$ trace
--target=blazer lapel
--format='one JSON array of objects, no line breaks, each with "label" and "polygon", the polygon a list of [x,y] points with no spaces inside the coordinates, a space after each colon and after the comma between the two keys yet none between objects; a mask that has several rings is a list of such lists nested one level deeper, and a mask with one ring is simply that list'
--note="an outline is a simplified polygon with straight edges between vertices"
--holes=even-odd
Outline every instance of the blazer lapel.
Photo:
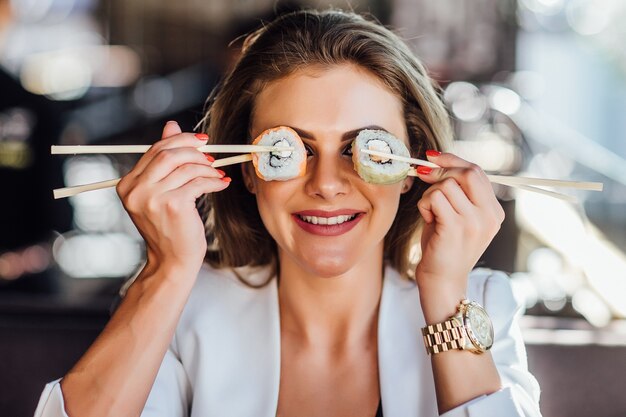
[{"label": "blazer lapel", "polygon": [[265,383],[267,387],[267,403],[267,417],[275,417],[277,412],[279,394],[280,380],[281,354],[281,343],[280,320],[278,292],[277,284],[278,282],[275,277],[270,284],[269,298],[268,303],[271,307],[269,309],[269,316],[266,323],[267,328],[262,329],[261,331],[266,331],[271,345],[268,351],[273,352],[273,357],[266,362],[267,369],[267,374],[272,376],[269,381],[259,381],[260,386]]},{"label": "blazer lapel", "polygon": [[378,336],[378,353],[380,386],[384,417],[401,417],[434,416],[438,415],[432,370],[430,360],[426,354],[420,329],[426,325],[420,306],[419,294],[415,283],[405,280],[392,267],[386,267],[379,311]]},{"label": "blazer lapel", "polygon": [[[212,299],[215,309],[208,309],[206,323],[198,330],[199,334],[196,338],[203,346],[196,348],[197,352],[212,353],[189,361],[200,365],[190,373],[198,375],[195,389],[203,394],[194,397],[192,416],[246,416],[275,417],[278,398],[280,371],[280,331],[277,283],[275,277],[264,287],[257,289],[246,287],[231,276],[225,279],[213,280],[215,287],[207,289],[216,296]],[[253,282],[263,282],[267,276],[267,269],[244,271],[246,278]]]}]

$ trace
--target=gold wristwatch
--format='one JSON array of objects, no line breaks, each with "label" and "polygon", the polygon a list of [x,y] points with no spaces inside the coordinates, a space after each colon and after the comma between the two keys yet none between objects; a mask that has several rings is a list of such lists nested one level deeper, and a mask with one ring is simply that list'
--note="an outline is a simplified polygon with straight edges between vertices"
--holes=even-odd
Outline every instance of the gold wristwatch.
[{"label": "gold wristwatch", "polygon": [[490,319],[484,308],[477,303],[466,300],[462,300],[458,307],[456,315],[441,323],[430,325],[422,328],[422,332],[426,348],[428,354],[434,354],[454,349],[463,350],[467,350],[478,354],[483,353],[491,348],[493,341],[493,327]]}]

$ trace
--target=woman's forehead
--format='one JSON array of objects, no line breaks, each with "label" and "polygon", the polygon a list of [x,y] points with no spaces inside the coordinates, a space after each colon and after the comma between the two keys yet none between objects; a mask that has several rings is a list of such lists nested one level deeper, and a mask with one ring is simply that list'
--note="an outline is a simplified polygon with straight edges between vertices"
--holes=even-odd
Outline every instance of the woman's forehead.
[{"label": "woman's forehead", "polygon": [[324,134],[341,134],[359,127],[375,125],[380,126],[403,140],[406,136],[406,131],[402,101],[374,75],[356,65],[344,64],[322,69],[318,67],[310,69],[304,69],[269,84],[260,92],[256,99],[251,122],[252,134],[255,135],[268,128],[280,125],[296,126],[309,132]]}]

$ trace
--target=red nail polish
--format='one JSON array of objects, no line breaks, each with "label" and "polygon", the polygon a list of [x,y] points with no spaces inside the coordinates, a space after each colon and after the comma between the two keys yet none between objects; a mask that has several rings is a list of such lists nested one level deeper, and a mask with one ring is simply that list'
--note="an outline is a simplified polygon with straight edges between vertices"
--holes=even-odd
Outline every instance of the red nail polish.
[{"label": "red nail polish", "polygon": [[220,169],[216,169],[217,172],[223,177],[225,176],[225,172],[224,171]]},{"label": "red nail polish", "polygon": [[209,138],[207,134],[202,133],[198,133],[194,135],[197,139],[204,141],[207,141]]},{"label": "red nail polish", "polygon": [[210,162],[214,162],[215,160],[215,158],[208,154],[205,154],[205,158]]},{"label": "red nail polish", "polygon": [[427,175],[431,173],[432,172],[432,168],[425,166],[418,166],[416,170],[418,174]]},{"label": "red nail polish", "polygon": [[432,157],[436,157],[440,155],[442,153],[436,150],[427,150],[426,153],[427,156]]},{"label": "red nail polish", "polygon": [[224,177],[220,179],[222,181],[228,183],[229,183],[233,180],[229,177]]}]

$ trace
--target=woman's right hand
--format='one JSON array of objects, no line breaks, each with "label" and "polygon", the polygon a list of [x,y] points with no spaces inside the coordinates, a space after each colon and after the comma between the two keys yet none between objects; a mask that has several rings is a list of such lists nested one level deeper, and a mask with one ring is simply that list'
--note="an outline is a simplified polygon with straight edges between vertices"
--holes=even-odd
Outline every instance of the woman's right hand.
[{"label": "woman's right hand", "polygon": [[230,180],[222,171],[212,167],[213,158],[200,152],[196,148],[206,143],[209,137],[202,134],[182,133],[177,122],[168,122],[164,128],[161,140],[154,144],[140,159],[134,168],[122,178],[117,187],[117,191],[127,212],[147,244],[147,268],[172,267],[197,272],[201,266],[207,247],[204,225],[196,208],[196,199],[204,194],[224,190],[229,184]]},{"label": "woman's right hand", "polygon": [[140,159],[136,165],[118,184],[117,190],[126,209],[146,242],[148,262],[97,339],[61,382],[65,408],[68,416],[140,416],[174,333],[205,254],[206,246],[204,226],[194,202],[203,194],[222,190],[228,186],[229,178],[223,178],[224,174],[212,167],[212,161],[196,149],[208,140],[207,136],[182,133],[176,122],[168,122],[163,131],[162,140],[154,144]]}]

